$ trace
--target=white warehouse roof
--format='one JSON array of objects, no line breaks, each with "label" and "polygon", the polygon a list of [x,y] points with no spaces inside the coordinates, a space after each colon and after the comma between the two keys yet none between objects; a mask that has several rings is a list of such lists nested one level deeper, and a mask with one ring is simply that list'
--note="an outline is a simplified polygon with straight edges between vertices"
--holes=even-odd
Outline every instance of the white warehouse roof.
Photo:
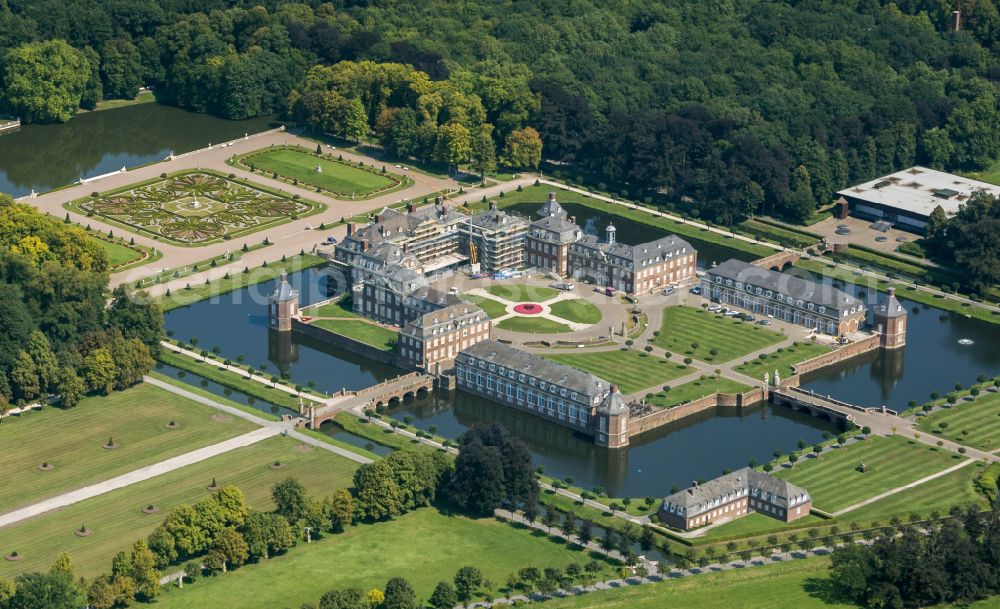
[{"label": "white warehouse roof", "polygon": [[941,206],[949,217],[957,213],[960,205],[964,203],[977,191],[985,191],[1000,199],[1000,186],[919,166],[915,166],[838,192],[838,195],[862,201],[894,208],[921,216],[929,216],[937,206]]}]

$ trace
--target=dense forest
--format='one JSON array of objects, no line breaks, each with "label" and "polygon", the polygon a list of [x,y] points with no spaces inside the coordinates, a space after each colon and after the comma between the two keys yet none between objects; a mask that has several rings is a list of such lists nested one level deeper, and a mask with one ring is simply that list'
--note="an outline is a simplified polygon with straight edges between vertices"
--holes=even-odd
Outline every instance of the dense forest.
[{"label": "dense forest", "polygon": [[[487,167],[495,160],[530,167],[537,146],[531,133],[539,133],[545,157],[561,175],[643,199],[687,203],[691,210],[715,221],[731,222],[757,211],[802,220],[843,186],[918,162],[952,170],[978,170],[1000,158],[1000,15],[994,0],[958,0],[963,13],[961,32],[949,31],[952,0],[804,0],[688,1],[508,0],[497,2],[342,0],[328,3],[263,0],[0,0],[1,93],[7,110],[31,121],[63,121],[104,97],[131,97],[142,84],[153,86],[160,101],[233,119],[280,112],[310,118],[303,92],[325,93],[328,112],[312,115],[314,127],[342,126],[344,135],[377,137],[397,152],[443,160],[465,156]],[[382,78],[405,71],[397,63],[423,73],[413,96],[438,95],[433,105],[419,104]],[[329,79],[373,64],[391,64],[361,92]],[[394,122],[402,123],[403,147],[391,135]]]},{"label": "dense forest", "polygon": [[111,305],[107,307],[108,257],[97,241],[88,237],[84,230],[41,214],[29,205],[17,203],[0,193],[0,312],[0,414],[5,414],[11,404],[43,402],[51,395],[57,395],[63,407],[74,407],[87,392],[106,393],[136,384],[151,367],[162,336],[162,314],[158,306],[134,299],[120,289],[114,292]]}]

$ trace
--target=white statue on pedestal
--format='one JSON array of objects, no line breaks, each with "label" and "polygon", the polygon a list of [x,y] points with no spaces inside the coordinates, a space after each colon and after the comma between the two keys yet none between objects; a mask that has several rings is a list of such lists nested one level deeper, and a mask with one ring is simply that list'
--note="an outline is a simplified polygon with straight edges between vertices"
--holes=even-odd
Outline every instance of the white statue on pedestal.
[{"label": "white statue on pedestal", "polygon": [[774,375],[774,386],[779,387],[780,387],[780,378],[779,371],[775,368]]}]

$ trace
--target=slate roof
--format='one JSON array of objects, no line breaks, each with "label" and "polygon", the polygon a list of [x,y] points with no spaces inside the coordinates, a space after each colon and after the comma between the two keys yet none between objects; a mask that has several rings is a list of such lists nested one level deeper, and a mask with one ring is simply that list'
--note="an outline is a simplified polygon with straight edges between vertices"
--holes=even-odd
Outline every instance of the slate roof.
[{"label": "slate roof", "polygon": [[888,318],[893,318],[902,317],[907,315],[907,311],[895,296],[895,289],[890,286],[886,299],[880,302],[876,307],[875,313]]},{"label": "slate roof", "polygon": [[611,244],[599,240],[595,235],[585,235],[572,246],[581,249],[592,255],[601,256],[612,256],[630,260],[633,264],[634,268],[638,269],[660,261],[669,259],[676,255],[685,255],[697,252],[690,243],[674,235],[669,235],[648,243],[640,244],[634,246],[618,242]]},{"label": "slate roof", "polygon": [[526,220],[520,216],[497,209],[491,209],[485,212],[471,216],[468,220],[468,224],[485,229],[495,229],[507,226],[526,225]]},{"label": "slate roof", "polygon": [[555,241],[564,243],[574,241],[583,236],[579,226],[574,223],[569,221],[565,216],[551,216],[542,218],[531,223],[531,229],[530,233],[533,238],[545,241]]},{"label": "slate roof", "polygon": [[417,337],[427,337],[436,334],[447,333],[468,324],[474,324],[490,319],[481,308],[474,304],[462,302],[426,313],[406,324],[400,333],[406,335]]},{"label": "slate roof", "polygon": [[556,363],[539,356],[523,351],[495,340],[486,340],[466,348],[460,353],[458,361],[468,361],[469,357],[485,360],[490,363],[525,374],[588,397],[603,396],[610,390],[611,383],[594,375],[566,365]]},{"label": "slate roof", "polygon": [[287,272],[283,270],[280,277],[278,285],[275,290],[270,296],[270,300],[277,302],[286,302],[298,298],[299,292],[290,285],[287,280]]},{"label": "slate roof", "polygon": [[799,505],[811,499],[806,490],[780,478],[746,467],[671,495],[663,499],[663,510],[690,518],[745,496],[753,496],[771,504],[786,509]]},{"label": "slate roof", "polygon": [[774,292],[837,310],[839,312],[864,306],[862,301],[833,286],[808,280],[796,275],[766,269],[735,259],[730,259],[707,271],[709,277],[719,276]]},{"label": "slate roof", "polygon": [[547,201],[537,212],[538,215],[543,218],[554,217],[566,217],[567,213],[563,207],[557,202],[555,192],[549,192]]}]

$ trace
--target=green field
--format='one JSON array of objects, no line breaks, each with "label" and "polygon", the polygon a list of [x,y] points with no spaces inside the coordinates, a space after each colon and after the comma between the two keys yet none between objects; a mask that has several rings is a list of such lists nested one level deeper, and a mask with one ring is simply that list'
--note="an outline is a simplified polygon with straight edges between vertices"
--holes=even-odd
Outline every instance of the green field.
[{"label": "green field", "polygon": [[828,352],[832,349],[823,345],[811,342],[797,342],[790,346],[778,349],[766,355],[766,359],[756,358],[748,361],[733,368],[739,372],[762,380],[764,372],[771,374],[777,369],[783,378],[788,378],[793,374],[792,366]]},{"label": "green field", "polygon": [[804,525],[822,525],[825,521],[817,516],[810,514],[797,519],[792,523],[787,523],[758,512],[751,512],[750,514],[740,517],[706,531],[705,534],[691,540],[697,542],[709,542],[721,538],[750,537],[768,534],[774,532],[779,532],[790,527],[798,528]]},{"label": "green field", "polygon": [[366,320],[346,320],[320,319],[312,322],[312,325],[358,341],[385,351],[393,351],[396,347],[398,333]]},{"label": "green field", "polygon": [[560,300],[550,306],[550,311],[553,315],[567,320],[573,322],[587,324],[593,324],[598,323],[601,319],[601,313],[599,308],[593,304],[583,299]]},{"label": "green field", "polygon": [[[877,437],[823,453],[819,458],[803,458],[792,468],[777,468],[773,474],[806,489],[812,497],[816,508],[829,512],[834,512],[899,486],[904,485],[942,470],[958,463],[958,455],[897,436]],[[868,470],[862,474],[855,469],[862,461]]]},{"label": "green field", "polygon": [[692,381],[671,388],[669,391],[659,391],[647,400],[653,405],[662,408],[668,408],[700,398],[715,393],[728,393],[732,394],[750,391],[752,387],[724,377],[708,376]]},{"label": "green field", "polygon": [[337,301],[328,303],[318,306],[305,307],[300,310],[301,315],[319,317],[339,317],[364,319],[364,317],[354,312],[350,298],[343,298]]},{"label": "green field", "polygon": [[[701,309],[682,306],[673,306],[665,308],[659,336],[655,337],[654,344],[672,353],[681,354],[706,362],[723,363],[767,347],[783,340],[784,336],[780,333],[735,319],[710,313]],[[716,355],[711,354],[713,349],[717,351]]]},{"label": "green field", "polygon": [[[16,550],[26,558],[19,562],[0,561],[0,576],[9,577],[29,570],[46,570],[59,552],[66,551],[72,556],[78,575],[89,577],[108,571],[114,553],[131,545],[136,539],[148,535],[162,520],[167,511],[185,503],[189,504],[208,496],[207,485],[216,477],[218,484],[234,484],[242,489],[251,505],[259,509],[272,509],[270,487],[286,477],[296,477],[316,497],[350,485],[357,464],[324,450],[306,446],[291,438],[274,437],[251,446],[232,451],[158,477],[111,492],[3,529],[0,533],[0,554]],[[91,536],[80,539],[74,533],[83,523],[93,532]],[[151,503],[162,511],[156,515],[143,514],[140,509]],[[283,463],[281,470],[268,467],[276,461]]]},{"label": "green field", "polygon": [[[964,402],[949,409],[944,409],[918,419],[917,428],[921,430],[964,445],[989,451],[1000,447],[1000,393],[987,393],[970,402]],[[945,428],[940,427],[942,423],[946,424]]]},{"label": "green field", "polygon": [[492,319],[498,318],[506,314],[507,310],[507,305],[493,299],[481,296],[466,294],[461,297],[467,301],[478,305]]},{"label": "green field", "polygon": [[537,317],[510,317],[498,323],[497,327],[501,329],[516,332],[542,334],[564,333],[571,332],[571,327],[545,318]]},{"label": "green field", "polygon": [[[0,425],[0,445],[5,446],[3,491],[0,495],[0,513],[128,472],[257,429],[252,423],[230,417],[219,421],[215,410],[151,385],[140,385],[133,388],[105,396],[86,398],[77,407],[67,410],[50,407],[18,417],[6,417]],[[113,450],[101,448],[110,438],[120,447]],[[38,466],[46,461],[55,467],[50,471],[39,471]],[[181,426],[177,429],[164,428],[172,420]]]},{"label": "green field", "polygon": [[108,256],[110,268],[116,268],[123,265],[137,261],[143,257],[141,253],[127,246],[117,242],[94,237],[92,237],[105,251]]},{"label": "green field", "polygon": [[586,563],[591,556],[546,538],[492,519],[471,520],[460,516],[446,516],[431,507],[412,512],[393,521],[355,527],[346,532],[255,565],[245,566],[221,577],[206,579],[180,590],[172,587],[156,604],[164,609],[203,609],[209,607],[298,607],[305,602],[315,602],[328,590],[357,586],[363,589],[382,588],[390,577],[403,576],[413,585],[418,599],[427,599],[437,581],[449,580],[460,567],[468,565],[477,567],[499,590],[509,574],[522,567],[565,566],[571,562]]},{"label": "green field", "polygon": [[654,386],[662,385],[689,372],[689,368],[684,365],[671,362],[662,358],[650,355],[634,349],[617,350],[561,355],[547,355],[545,358],[589,372],[618,385],[622,393],[629,394]]},{"label": "green field", "polygon": [[977,493],[973,485],[973,479],[983,466],[979,464],[973,464],[917,486],[886,497],[875,502],[843,514],[838,520],[868,524],[876,519],[881,519],[883,523],[894,515],[903,518],[912,513],[928,516],[934,509],[945,515],[953,505],[965,506],[970,504],[986,507],[986,500]]},{"label": "green field", "polygon": [[543,302],[552,298],[558,295],[559,291],[553,288],[545,287],[533,286],[522,284],[495,284],[485,288],[489,293],[507,300],[515,302]]},{"label": "green field", "polygon": [[[243,156],[239,162],[245,166],[253,165],[256,169],[271,173],[275,172],[280,176],[329,191],[339,195],[361,197],[393,188],[400,183],[401,179],[391,174],[381,174],[377,171],[369,171],[344,162],[327,158],[322,158],[303,148],[275,148]],[[318,174],[315,169],[317,165],[322,169]]]}]

